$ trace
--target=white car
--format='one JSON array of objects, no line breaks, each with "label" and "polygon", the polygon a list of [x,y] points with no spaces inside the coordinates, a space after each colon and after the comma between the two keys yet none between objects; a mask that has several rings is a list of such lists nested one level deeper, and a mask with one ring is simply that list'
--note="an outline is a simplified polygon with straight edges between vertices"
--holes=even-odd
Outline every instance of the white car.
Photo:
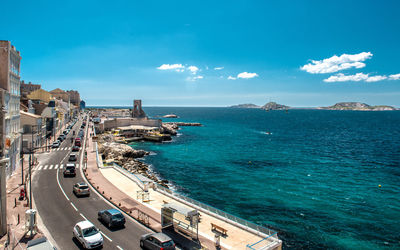
[{"label": "white car", "polygon": [[89,249],[97,248],[102,246],[103,244],[103,238],[100,232],[91,222],[87,221],[82,221],[77,223],[74,227],[73,232],[73,237],[74,237],[81,243],[84,248]]}]

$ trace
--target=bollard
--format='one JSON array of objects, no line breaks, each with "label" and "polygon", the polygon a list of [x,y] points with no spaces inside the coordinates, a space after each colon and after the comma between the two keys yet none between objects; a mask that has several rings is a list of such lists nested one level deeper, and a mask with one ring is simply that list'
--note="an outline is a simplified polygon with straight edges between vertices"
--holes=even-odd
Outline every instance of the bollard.
[{"label": "bollard", "polygon": [[17,205],[17,203],[16,198],[14,200],[15,204],[14,205],[14,209]]},{"label": "bollard", "polygon": [[97,186],[97,189],[99,189],[99,186]]},{"label": "bollard", "polygon": [[118,205],[120,208],[121,204],[121,203],[119,203]]},{"label": "bollard", "polygon": [[21,224],[20,223],[20,214],[18,214],[17,221],[17,225]]},{"label": "bollard", "polygon": [[112,200],[112,197],[110,197],[110,200]]},{"label": "bollard", "polygon": [[104,194],[104,191],[101,193]]},{"label": "bollard", "polygon": [[132,214],[132,210],[130,210],[129,213]]}]

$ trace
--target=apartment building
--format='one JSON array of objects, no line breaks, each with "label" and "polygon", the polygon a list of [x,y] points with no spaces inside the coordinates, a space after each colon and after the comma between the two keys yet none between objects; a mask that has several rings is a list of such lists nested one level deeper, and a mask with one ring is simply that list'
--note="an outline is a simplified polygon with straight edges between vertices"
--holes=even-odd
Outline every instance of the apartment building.
[{"label": "apartment building", "polygon": [[3,116],[0,122],[3,128],[2,139],[2,156],[9,158],[9,161],[6,168],[6,173],[9,177],[19,164],[20,138],[21,138],[20,127],[20,63],[21,59],[20,52],[16,50],[10,41],[0,40],[0,88],[2,92],[2,104],[1,102]]}]

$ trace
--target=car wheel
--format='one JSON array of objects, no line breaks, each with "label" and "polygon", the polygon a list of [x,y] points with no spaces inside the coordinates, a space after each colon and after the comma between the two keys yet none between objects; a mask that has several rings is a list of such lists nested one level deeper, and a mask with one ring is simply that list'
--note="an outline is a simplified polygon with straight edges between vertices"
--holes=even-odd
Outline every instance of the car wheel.
[{"label": "car wheel", "polygon": [[140,242],[140,247],[143,248],[144,248],[144,244],[142,240]]}]

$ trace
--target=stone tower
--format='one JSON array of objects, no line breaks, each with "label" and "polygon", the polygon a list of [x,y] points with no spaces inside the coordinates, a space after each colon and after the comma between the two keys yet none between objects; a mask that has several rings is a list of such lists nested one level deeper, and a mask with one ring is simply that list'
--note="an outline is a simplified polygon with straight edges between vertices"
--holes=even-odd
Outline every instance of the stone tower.
[{"label": "stone tower", "polygon": [[132,113],[132,117],[135,118],[145,118],[146,116],[145,112],[142,109],[142,105],[141,100],[134,100]]}]

